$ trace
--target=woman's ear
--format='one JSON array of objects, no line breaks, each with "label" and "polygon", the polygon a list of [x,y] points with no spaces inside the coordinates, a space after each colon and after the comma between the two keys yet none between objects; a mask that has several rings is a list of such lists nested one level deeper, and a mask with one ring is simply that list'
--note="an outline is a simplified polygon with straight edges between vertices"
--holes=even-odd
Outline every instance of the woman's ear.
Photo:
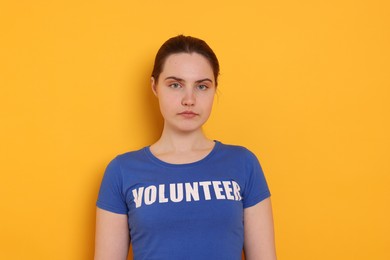
[{"label": "woman's ear", "polygon": [[157,95],[157,83],[153,76],[151,78],[151,87],[153,92],[156,97]]}]

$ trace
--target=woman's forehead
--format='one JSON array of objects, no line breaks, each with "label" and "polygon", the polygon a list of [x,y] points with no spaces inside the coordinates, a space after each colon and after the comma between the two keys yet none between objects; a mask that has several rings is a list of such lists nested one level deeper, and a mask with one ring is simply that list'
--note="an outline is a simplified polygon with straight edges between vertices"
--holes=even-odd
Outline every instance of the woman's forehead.
[{"label": "woman's forehead", "polygon": [[[183,76],[192,77],[197,76],[202,77],[206,77],[213,78],[213,71],[211,66],[209,62],[206,58],[199,54],[195,53],[180,53],[174,54],[168,56],[164,64],[162,72],[165,76],[178,76],[185,77]],[[177,74],[175,75],[169,75],[171,74]]]}]

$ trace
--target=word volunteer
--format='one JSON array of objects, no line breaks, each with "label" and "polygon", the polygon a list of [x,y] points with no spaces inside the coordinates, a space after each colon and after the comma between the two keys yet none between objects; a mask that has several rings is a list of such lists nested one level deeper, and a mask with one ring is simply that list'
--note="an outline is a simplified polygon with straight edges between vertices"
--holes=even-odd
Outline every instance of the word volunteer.
[{"label": "word volunteer", "polygon": [[[140,208],[143,204],[148,205],[158,202],[158,203],[177,202],[182,202],[184,199],[186,202],[195,201],[199,201],[200,199],[211,200],[213,195],[214,199],[223,200],[231,200],[238,201],[242,200],[240,193],[240,187],[236,181],[202,181],[200,182],[172,183],[168,184],[151,185],[146,187],[140,187],[132,190],[133,195],[136,208]],[[167,188],[169,196],[167,198],[165,191]]]}]

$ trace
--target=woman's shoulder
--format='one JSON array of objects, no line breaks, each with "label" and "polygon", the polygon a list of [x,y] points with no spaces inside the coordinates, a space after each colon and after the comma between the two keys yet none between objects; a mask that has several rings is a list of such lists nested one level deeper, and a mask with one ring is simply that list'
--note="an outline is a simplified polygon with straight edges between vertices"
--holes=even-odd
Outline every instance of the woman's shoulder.
[{"label": "woman's shoulder", "polygon": [[221,150],[235,155],[236,156],[241,155],[239,156],[250,157],[256,157],[254,153],[251,150],[244,146],[236,144],[229,144],[223,143],[219,141],[216,141],[219,145],[221,148]]},{"label": "woman's shoulder", "polygon": [[117,154],[112,160],[112,162],[120,163],[132,161],[137,161],[141,160],[146,156],[146,152],[144,151],[148,148],[147,147],[143,147],[135,150],[132,150],[125,152]]}]

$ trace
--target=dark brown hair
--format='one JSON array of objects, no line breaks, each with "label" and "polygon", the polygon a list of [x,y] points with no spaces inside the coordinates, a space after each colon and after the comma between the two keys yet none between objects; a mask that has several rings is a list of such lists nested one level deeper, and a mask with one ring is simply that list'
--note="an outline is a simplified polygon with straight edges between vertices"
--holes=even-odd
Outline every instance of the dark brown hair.
[{"label": "dark brown hair", "polygon": [[219,63],[217,58],[215,54],[212,49],[208,46],[206,42],[200,39],[189,36],[179,35],[169,39],[161,46],[156,55],[153,70],[152,75],[157,83],[160,74],[161,74],[164,64],[168,56],[173,54],[184,53],[195,53],[199,54],[203,56],[207,59],[211,66],[213,70],[215,81],[215,86],[218,86],[217,81],[219,73]]}]

